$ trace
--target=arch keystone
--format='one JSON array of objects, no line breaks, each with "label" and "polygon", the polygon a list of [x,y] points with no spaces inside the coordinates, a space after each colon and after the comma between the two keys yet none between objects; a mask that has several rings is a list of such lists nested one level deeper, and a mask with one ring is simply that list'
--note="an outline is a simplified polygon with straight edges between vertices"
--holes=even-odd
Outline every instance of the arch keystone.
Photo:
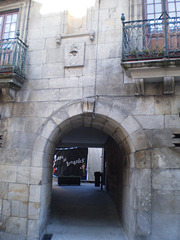
[{"label": "arch keystone", "polygon": [[86,112],[90,113],[94,111],[95,103],[94,99],[84,99],[81,104],[82,108],[83,113],[84,112]]}]

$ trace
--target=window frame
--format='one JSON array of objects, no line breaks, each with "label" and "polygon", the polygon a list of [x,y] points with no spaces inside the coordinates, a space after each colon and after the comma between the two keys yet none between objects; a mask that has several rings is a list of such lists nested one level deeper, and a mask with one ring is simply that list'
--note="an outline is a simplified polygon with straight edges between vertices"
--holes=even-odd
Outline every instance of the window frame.
[{"label": "window frame", "polygon": [[4,17],[3,18],[2,22],[2,26],[0,30],[0,40],[5,39],[4,37],[5,31],[6,20],[8,15],[10,15],[17,14],[17,18],[15,24],[16,22],[15,32],[14,30],[15,34],[18,28],[19,13],[19,9],[15,9],[13,10],[12,10],[0,12],[0,16]]},{"label": "window frame", "polygon": [[[172,2],[174,2],[175,4],[175,11],[171,11],[171,13],[173,12],[175,13],[175,17],[180,17],[180,10],[178,11],[177,12],[177,7],[176,3],[178,2],[180,3],[180,0],[170,0],[170,2],[167,1],[169,0],[165,0],[165,6],[167,13],[167,14],[171,14],[169,12],[169,8],[168,4]],[[144,0],[143,3],[143,12],[142,16],[143,14],[143,19],[148,19],[147,6],[148,5],[147,0]],[[163,13],[163,0],[161,0],[162,11]],[[154,11],[152,14],[155,16],[157,13]],[[155,6],[154,0],[153,1],[153,6]],[[177,16],[177,14],[179,11],[179,16]],[[157,17],[154,17],[154,19],[157,19]],[[162,13],[158,16],[160,17]]]}]

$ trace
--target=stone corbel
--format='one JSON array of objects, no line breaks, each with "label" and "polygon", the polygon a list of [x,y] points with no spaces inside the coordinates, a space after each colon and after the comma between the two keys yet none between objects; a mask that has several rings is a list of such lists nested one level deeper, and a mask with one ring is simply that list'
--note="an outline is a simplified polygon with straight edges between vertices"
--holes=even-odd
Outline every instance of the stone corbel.
[{"label": "stone corbel", "polygon": [[16,91],[12,88],[1,88],[2,93],[4,96],[8,101],[13,101],[11,102],[15,101],[16,93]]},{"label": "stone corbel", "polygon": [[144,79],[133,79],[134,83],[134,95],[136,96],[140,96],[144,95]]},{"label": "stone corbel", "polygon": [[95,37],[95,31],[93,30],[91,30],[89,34],[89,39],[92,41],[94,41]]},{"label": "stone corbel", "polygon": [[59,36],[56,36],[56,43],[57,45],[61,45],[62,36],[61,35],[57,35]]},{"label": "stone corbel", "polygon": [[174,77],[164,77],[164,81],[163,79],[164,83],[164,94],[173,94],[174,92]]}]

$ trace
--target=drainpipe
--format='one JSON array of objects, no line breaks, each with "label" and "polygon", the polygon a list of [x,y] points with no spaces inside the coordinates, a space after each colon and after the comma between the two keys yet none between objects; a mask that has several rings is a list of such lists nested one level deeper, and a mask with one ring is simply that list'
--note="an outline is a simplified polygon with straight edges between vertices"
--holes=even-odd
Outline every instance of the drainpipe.
[{"label": "drainpipe", "polygon": [[[94,88],[94,92],[95,100],[93,110],[93,116],[92,120],[93,122],[93,119],[95,116],[96,100],[97,99],[96,90],[97,77],[97,73],[98,57],[98,51],[99,35],[99,31],[100,15],[100,6],[101,0],[99,0],[98,3],[98,18],[97,22],[98,20],[97,25],[97,40],[96,44],[97,42],[96,51],[96,59],[95,63],[96,61],[95,72],[95,77]],[[90,123],[92,124],[92,122]]]},{"label": "drainpipe", "polygon": [[27,21],[25,33],[25,44],[27,44],[27,39],[29,24],[29,20],[30,12],[31,4],[32,0],[29,0],[29,3],[27,17]]}]

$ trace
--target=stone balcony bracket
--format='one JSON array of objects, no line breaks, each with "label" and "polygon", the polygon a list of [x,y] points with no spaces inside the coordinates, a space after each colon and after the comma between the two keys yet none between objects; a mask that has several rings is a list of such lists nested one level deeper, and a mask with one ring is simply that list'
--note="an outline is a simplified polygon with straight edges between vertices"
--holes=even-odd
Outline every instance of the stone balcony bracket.
[{"label": "stone balcony bracket", "polygon": [[144,95],[144,79],[133,79],[134,83],[134,95],[136,96],[140,96]]},{"label": "stone balcony bracket", "polygon": [[172,94],[174,93],[175,81],[180,81],[180,59],[176,58],[172,59],[156,59],[152,60],[130,61],[124,61],[120,64],[124,70],[127,77],[132,79],[132,83],[134,83],[134,88],[135,92],[135,96],[144,95],[144,84],[147,82],[163,82],[164,88],[164,94]]},{"label": "stone balcony bracket", "polygon": [[22,86],[25,80],[24,78],[15,73],[11,72],[12,73],[0,73],[0,85],[1,93],[6,101],[15,101],[16,93],[16,91],[20,89]]}]

